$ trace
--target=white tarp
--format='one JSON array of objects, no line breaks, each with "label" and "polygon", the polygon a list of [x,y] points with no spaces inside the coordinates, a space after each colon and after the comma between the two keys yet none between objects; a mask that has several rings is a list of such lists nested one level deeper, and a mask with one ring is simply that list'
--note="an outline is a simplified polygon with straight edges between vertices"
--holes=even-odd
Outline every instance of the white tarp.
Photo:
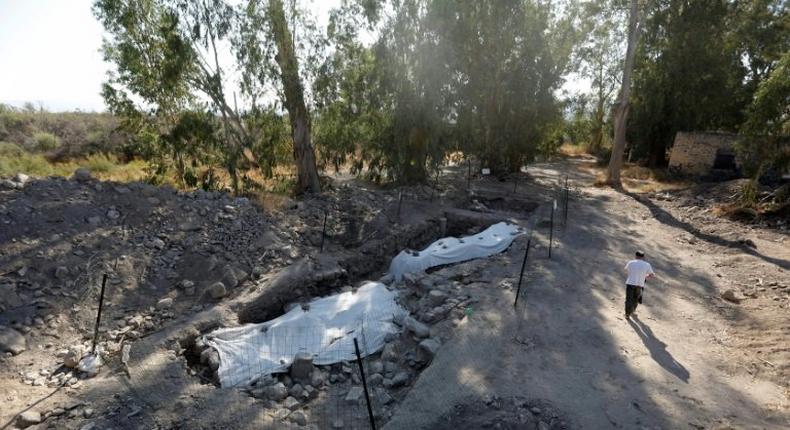
[{"label": "white tarp", "polygon": [[523,228],[506,222],[500,222],[477,234],[461,238],[447,237],[433,243],[425,249],[419,252],[410,250],[401,251],[392,261],[389,270],[395,281],[400,281],[404,273],[421,272],[432,267],[456,263],[497,254],[506,250],[517,236],[524,233]]},{"label": "white tarp", "polygon": [[314,300],[304,309],[298,306],[282,316],[264,323],[244,325],[240,327],[219,329],[206,336],[207,343],[219,352],[220,362],[218,373],[221,386],[226,387],[250,384],[262,375],[288,371],[295,355],[299,353],[308,353],[314,356],[313,364],[326,365],[355,359],[353,337],[359,338],[361,356],[372,354],[383,348],[385,335],[399,331],[392,321],[394,315],[405,315],[406,311],[395,302],[395,294],[379,282],[367,282],[354,292],[347,292]]}]

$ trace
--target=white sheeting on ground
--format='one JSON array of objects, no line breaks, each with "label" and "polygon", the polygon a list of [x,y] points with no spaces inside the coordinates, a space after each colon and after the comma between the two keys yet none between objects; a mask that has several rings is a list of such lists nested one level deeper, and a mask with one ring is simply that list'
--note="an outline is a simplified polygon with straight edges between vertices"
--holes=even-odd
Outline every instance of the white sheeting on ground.
[{"label": "white sheeting on ground", "polygon": [[296,353],[308,353],[314,356],[313,364],[326,365],[355,359],[353,338],[357,337],[360,344],[360,351],[363,356],[372,354],[383,348],[385,335],[399,331],[392,322],[394,315],[405,315],[406,311],[395,302],[395,294],[387,289],[385,285],[377,282],[367,282],[354,292],[347,292],[314,300],[304,309],[298,306],[282,316],[267,322],[217,330],[206,336],[207,343],[219,352],[220,362],[218,373],[221,386],[226,387],[250,384],[261,376],[268,374],[288,371]]},{"label": "white sheeting on ground", "polygon": [[392,260],[389,270],[395,281],[400,281],[404,273],[421,272],[432,267],[456,263],[497,254],[506,250],[517,236],[524,233],[524,229],[516,225],[504,222],[500,222],[477,234],[461,238],[447,237],[433,243],[422,251],[403,250]]}]

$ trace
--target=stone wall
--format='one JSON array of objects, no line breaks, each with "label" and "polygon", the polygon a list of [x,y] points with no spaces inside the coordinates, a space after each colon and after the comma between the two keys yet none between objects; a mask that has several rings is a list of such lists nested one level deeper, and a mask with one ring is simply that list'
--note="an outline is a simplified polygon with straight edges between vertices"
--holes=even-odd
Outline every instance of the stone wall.
[{"label": "stone wall", "polygon": [[[670,169],[689,175],[708,175],[713,168],[717,153],[720,150],[732,153],[737,135],[728,133],[704,132],[677,132],[670,157],[669,165]],[[740,164],[736,158],[736,166]]]}]

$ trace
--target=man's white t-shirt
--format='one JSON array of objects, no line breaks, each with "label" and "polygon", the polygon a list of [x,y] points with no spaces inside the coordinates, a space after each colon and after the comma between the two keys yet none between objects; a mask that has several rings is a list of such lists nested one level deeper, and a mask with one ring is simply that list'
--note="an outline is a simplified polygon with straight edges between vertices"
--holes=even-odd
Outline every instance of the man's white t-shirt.
[{"label": "man's white t-shirt", "polygon": [[652,266],[644,260],[636,259],[628,262],[625,267],[628,273],[628,276],[626,282],[627,285],[633,285],[643,287],[645,286],[645,280],[649,274],[654,274]]}]

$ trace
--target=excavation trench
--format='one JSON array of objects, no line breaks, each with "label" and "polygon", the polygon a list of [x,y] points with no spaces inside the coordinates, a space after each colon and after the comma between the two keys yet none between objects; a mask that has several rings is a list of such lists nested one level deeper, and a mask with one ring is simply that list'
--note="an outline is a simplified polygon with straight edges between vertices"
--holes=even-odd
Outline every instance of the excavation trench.
[{"label": "excavation trench", "polygon": [[[244,300],[238,300],[235,309],[240,323],[260,323],[280,317],[294,306],[307,303],[314,299],[346,291],[368,279],[379,279],[388,269],[392,258],[404,249],[420,250],[435,241],[447,236],[462,236],[476,233],[498,222],[513,221],[513,213],[528,215],[521,205],[511,212],[479,212],[455,208],[445,211],[443,216],[405,225],[396,225],[383,237],[367,242],[356,248],[338,250],[298,261],[262,283]],[[380,421],[386,421],[399,400],[404,397],[422,370],[430,364],[431,356],[424,354],[419,344],[422,339],[405,329],[388,336],[387,344],[397,345],[397,355],[385,348],[364,360],[368,375],[373,378],[373,401]],[[327,387],[319,391],[317,385],[308,393],[300,390],[309,383],[294,389],[295,381],[286,373],[263,376],[259,382],[243,388],[254,397],[263,399],[270,407],[277,408],[280,401],[288,400],[272,394],[272,384],[288,387],[288,398],[294,396],[311,410],[314,417],[311,421],[325,423],[328,417],[336,416],[346,408],[345,397],[360,382],[354,365],[350,360],[314,368],[321,376],[315,379]],[[206,342],[204,336],[182,341],[190,373],[205,382],[219,385],[217,376],[218,356]],[[419,285],[401,285],[400,290],[411,288],[397,301],[409,312],[415,311],[415,296],[427,295],[428,291]],[[363,414],[350,420],[362,425],[365,418]],[[458,304],[453,301],[453,306],[447,305],[448,312]],[[212,330],[200,330],[205,335]],[[428,329],[432,322],[426,321]]]}]

